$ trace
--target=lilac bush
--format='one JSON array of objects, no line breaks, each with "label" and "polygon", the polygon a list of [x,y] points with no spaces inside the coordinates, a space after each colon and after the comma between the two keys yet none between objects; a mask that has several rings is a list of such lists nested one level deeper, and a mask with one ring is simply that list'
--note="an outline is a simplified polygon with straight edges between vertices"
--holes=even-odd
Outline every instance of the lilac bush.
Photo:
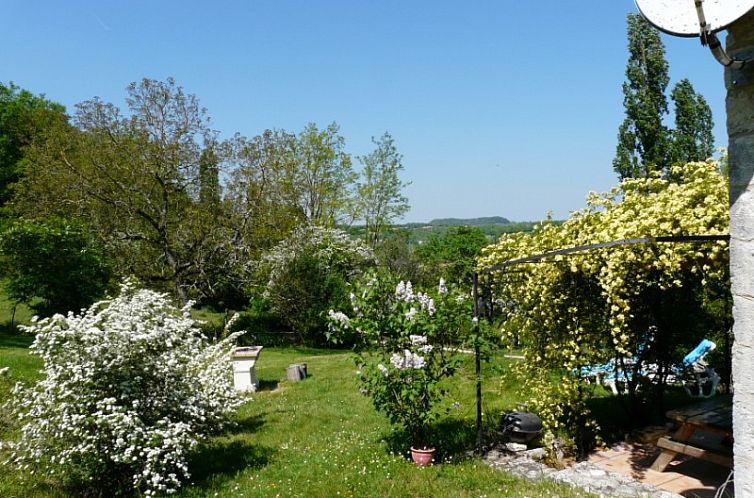
[{"label": "lilac bush", "polygon": [[454,374],[459,363],[455,350],[463,336],[469,332],[471,324],[471,299],[450,292],[442,279],[436,291],[428,292],[415,292],[411,282],[401,282],[396,285],[391,284],[388,279],[381,279],[371,276],[361,284],[355,285],[350,297],[352,306],[348,313],[331,310],[328,315],[331,340],[336,342],[343,336],[350,338],[355,334],[358,339],[355,348],[361,386],[371,396],[376,409],[386,414],[391,422],[406,430],[414,447],[426,447],[428,427],[441,414],[440,403],[446,393],[442,381]]}]

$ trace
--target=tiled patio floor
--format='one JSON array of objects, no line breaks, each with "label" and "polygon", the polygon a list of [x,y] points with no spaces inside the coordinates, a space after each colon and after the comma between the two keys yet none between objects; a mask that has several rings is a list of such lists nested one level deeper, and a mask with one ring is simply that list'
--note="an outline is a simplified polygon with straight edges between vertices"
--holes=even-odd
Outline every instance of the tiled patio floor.
[{"label": "tiled patio floor", "polygon": [[[662,472],[653,471],[649,468],[659,452],[658,448],[652,444],[636,443],[622,443],[608,449],[596,452],[590,456],[588,461],[606,470],[630,476],[635,479],[687,497],[713,498],[717,490],[725,481],[731,469],[704,461],[680,455]],[[725,494],[726,498],[733,495]]]}]

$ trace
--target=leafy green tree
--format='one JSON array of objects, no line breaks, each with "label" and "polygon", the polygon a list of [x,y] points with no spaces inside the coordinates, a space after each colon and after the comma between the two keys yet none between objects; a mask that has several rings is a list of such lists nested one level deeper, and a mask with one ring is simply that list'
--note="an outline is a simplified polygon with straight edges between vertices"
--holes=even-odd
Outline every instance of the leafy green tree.
[{"label": "leafy green tree", "polygon": [[714,141],[712,131],[714,124],[711,109],[702,95],[696,93],[689,79],[683,79],[672,90],[671,97],[675,104],[675,127],[672,133],[671,161],[684,163],[705,160],[711,157],[714,151]]},{"label": "leafy green tree", "polygon": [[216,142],[212,139],[201,153],[199,161],[199,200],[201,207],[215,215],[219,214],[221,199],[221,189],[219,177],[219,157],[216,148]]},{"label": "leafy green tree", "polygon": [[654,171],[664,171],[668,165],[669,132],[663,124],[663,117],[668,111],[668,105],[665,93],[669,81],[668,64],[665,58],[665,50],[657,30],[653,27],[640,15],[630,13],[627,18],[629,58],[626,70],[627,81],[623,84],[625,118],[619,129],[617,151],[612,165],[621,179],[643,177]]},{"label": "leafy green tree", "polygon": [[65,109],[62,105],[49,101],[42,95],[35,95],[11,83],[7,85],[0,83],[0,209],[7,203],[11,195],[10,186],[20,179],[22,167],[21,163],[24,153],[24,148],[30,145],[35,137],[54,122],[64,122],[68,119],[65,114]]},{"label": "leafy green tree", "polygon": [[101,244],[91,238],[83,229],[61,219],[50,219],[39,222],[21,220],[14,222],[0,237],[0,266],[5,277],[5,289],[10,298],[19,303],[35,304],[36,310],[47,314],[77,311],[102,297],[109,285],[112,268]]},{"label": "leafy green tree", "polygon": [[433,236],[424,244],[418,247],[417,251],[425,267],[425,272],[433,277],[443,277],[450,282],[466,284],[470,283],[476,259],[479,255],[482,248],[488,244],[487,240],[480,228],[474,227],[459,226],[452,227],[441,237]]},{"label": "leafy green tree", "polygon": [[408,184],[401,181],[397,175],[404,169],[402,162],[402,155],[398,153],[392,137],[386,132],[379,140],[371,139],[377,148],[368,155],[357,157],[363,166],[361,173],[361,179],[356,188],[356,208],[359,217],[363,218],[366,226],[366,241],[372,248],[376,247],[381,235],[395,219],[406,213],[409,208],[408,200],[401,192]]},{"label": "leafy green tree", "polygon": [[[410,243],[410,231],[405,229],[392,229],[385,234],[380,240],[374,250],[379,266],[400,280],[416,282],[424,282],[424,273],[421,259]],[[426,281],[428,285],[433,284],[435,281]]]},{"label": "leafy green tree", "polygon": [[347,221],[352,210],[352,197],[351,188],[357,177],[352,168],[351,156],[345,152],[345,140],[339,133],[339,127],[335,122],[320,131],[314,123],[309,123],[298,136],[295,145],[295,161],[296,167],[293,180],[296,198],[296,205],[311,223],[324,226],[333,226],[337,223]]},{"label": "leafy green tree", "polygon": [[231,219],[231,226],[236,232],[235,246],[245,252],[245,258],[256,258],[288,236],[296,226],[305,221],[304,212],[299,208],[296,184],[296,136],[283,130],[267,130],[262,134],[251,139],[238,135],[226,143],[228,150],[227,157],[232,166],[226,189],[227,212]]},{"label": "leafy green tree", "polygon": [[164,82],[145,79],[128,86],[128,116],[124,116],[117,107],[96,98],[77,105],[74,121],[76,128],[60,126],[49,131],[45,141],[28,150],[27,174],[19,184],[14,207],[30,218],[58,215],[79,220],[101,235],[117,259],[119,274],[132,274],[149,283],[172,289],[179,298],[186,301],[190,293],[208,293],[213,290],[203,285],[213,280],[205,273],[208,258],[222,259],[220,255],[229,251],[230,239],[221,234],[213,216],[201,206],[201,183],[202,143],[212,140],[205,113],[194,95],[186,94],[171,78]]},{"label": "leafy green tree", "polygon": [[374,264],[374,253],[360,241],[352,239],[342,230],[302,224],[289,236],[264,255],[258,265],[258,278],[264,289],[260,294],[270,301],[272,310],[306,342],[322,345],[325,340],[325,312],[332,308],[341,306],[347,298],[346,283]]}]

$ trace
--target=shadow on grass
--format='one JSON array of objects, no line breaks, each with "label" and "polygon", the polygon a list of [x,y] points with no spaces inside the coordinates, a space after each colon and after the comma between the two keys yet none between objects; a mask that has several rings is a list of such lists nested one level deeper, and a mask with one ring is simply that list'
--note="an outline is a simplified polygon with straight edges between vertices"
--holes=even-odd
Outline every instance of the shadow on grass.
[{"label": "shadow on grass", "polygon": [[274,380],[260,380],[257,392],[264,391],[273,391],[277,389],[280,381]]},{"label": "shadow on grass", "polygon": [[[446,419],[431,426],[427,439],[428,446],[436,447],[435,462],[461,461],[470,457],[470,452],[474,450],[476,442],[476,427],[472,420]],[[411,437],[404,429],[396,429],[383,439],[389,450],[396,454],[401,454],[410,459],[410,452],[409,452]]]},{"label": "shadow on grass", "polygon": [[192,476],[193,484],[200,487],[208,487],[219,480],[232,479],[238,472],[248,469],[256,469],[266,466],[275,452],[274,448],[256,445],[234,436],[240,436],[246,434],[252,434],[264,425],[265,421],[263,416],[255,415],[238,420],[234,427],[225,433],[226,437],[216,438],[200,446],[198,450],[190,460],[189,465]]},{"label": "shadow on grass", "polygon": [[236,422],[227,432],[227,434],[232,434],[236,435],[238,434],[253,433],[260,429],[264,425],[265,421],[264,417],[260,415],[252,415],[236,421]]},{"label": "shadow on grass", "polygon": [[11,330],[10,322],[0,323],[0,348],[28,348],[35,338],[31,335],[17,330],[18,329]]},{"label": "shadow on grass", "polygon": [[218,481],[232,479],[238,472],[248,469],[257,469],[266,466],[275,452],[273,448],[255,445],[243,440],[236,439],[229,441],[214,440],[201,446],[191,459],[189,465],[193,485],[200,487],[209,487]]}]

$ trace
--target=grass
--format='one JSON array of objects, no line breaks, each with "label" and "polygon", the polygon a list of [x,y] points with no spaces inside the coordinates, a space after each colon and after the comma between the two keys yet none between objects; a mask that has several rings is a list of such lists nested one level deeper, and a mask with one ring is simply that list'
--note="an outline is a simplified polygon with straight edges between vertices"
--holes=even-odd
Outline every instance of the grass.
[{"label": "grass", "polygon": [[[450,389],[450,397],[461,404],[443,419],[433,433],[440,463],[428,468],[418,468],[408,460],[405,448],[383,416],[375,411],[369,398],[360,394],[356,382],[355,370],[349,353],[296,348],[264,349],[257,366],[261,387],[238,412],[236,428],[203,444],[191,460],[192,479],[180,493],[180,497],[293,497],[378,496],[382,497],[457,496],[575,497],[584,495],[564,486],[549,482],[535,484],[492,469],[466,454],[474,445],[475,429],[473,362],[469,358]],[[10,366],[10,372],[0,383],[0,401],[7,397],[8,387],[17,380],[30,381],[38,377],[39,361],[27,353],[28,339],[6,334],[0,342],[0,368]],[[4,469],[0,474],[0,496],[45,498],[66,496],[54,482],[44,477],[30,477]],[[488,420],[495,420],[504,409],[512,408],[517,400],[508,390],[499,393],[499,373],[486,364],[485,396]],[[293,362],[307,362],[310,377],[295,384],[285,380],[285,368]],[[502,357],[495,362],[499,369],[508,365]]]}]

